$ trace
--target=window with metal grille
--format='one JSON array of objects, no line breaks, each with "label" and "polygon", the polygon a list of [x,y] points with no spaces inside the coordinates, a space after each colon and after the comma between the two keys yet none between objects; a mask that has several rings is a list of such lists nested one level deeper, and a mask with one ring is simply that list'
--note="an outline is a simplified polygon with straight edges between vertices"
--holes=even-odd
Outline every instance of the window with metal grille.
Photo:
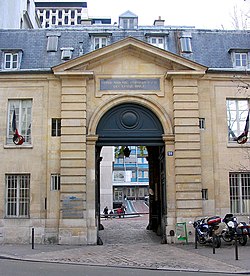
[{"label": "window with metal grille", "polygon": [[61,136],[61,119],[56,118],[52,118],[52,136]]},{"label": "window with metal grille", "polygon": [[240,173],[235,172],[229,174],[230,194],[230,209],[232,213],[245,214],[249,214],[250,212],[250,172]]},{"label": "window with metal grille", "polygon": [[60,190],[60,174],[51,174],[51,191],[58,190]]},{"label": "window with metal grille", "polygon": [[205,118],[199,118],[199,128],[201,129],[205,129]]},{"label": "window with metal grille", "polygon": [[11,218],[13,217],[18,218],[25,218],[29,217],[30,213],[30,175],[28,174],[19,175],[15,174],[10,174],[12,175],[6,175],[6,217]]},{"label": "window with metal grille", "polygon": [[[16,127],[20,135],[24,136],[24,144],[31,144],[31,134],[32,128],[31,124],[32,120],[31,115],[32,117],[32,100],[30,99],[24,99],[20,100],[9,100],[8,105],[8,117],[7,138],[7,144],[13,144],[13,134],[14,136],[13,124],[14,116],[15,118]],[[14,109],[15,111],[15,117],[14,114]]]}]

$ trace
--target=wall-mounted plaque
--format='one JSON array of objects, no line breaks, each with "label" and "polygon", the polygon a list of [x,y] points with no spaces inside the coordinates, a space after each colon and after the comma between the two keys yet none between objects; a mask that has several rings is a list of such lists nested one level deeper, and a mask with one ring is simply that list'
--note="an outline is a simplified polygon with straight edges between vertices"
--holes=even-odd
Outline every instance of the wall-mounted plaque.
[{"label": "wall-mounted plaque", "polygon": [[113,91],[114,90],[118,91],[129,90],[133,90],[154,91],[159,91],[160,89],[160,78],[109,78],[105,79],[100,79],[100,90],[102,91],[109,90]]}]

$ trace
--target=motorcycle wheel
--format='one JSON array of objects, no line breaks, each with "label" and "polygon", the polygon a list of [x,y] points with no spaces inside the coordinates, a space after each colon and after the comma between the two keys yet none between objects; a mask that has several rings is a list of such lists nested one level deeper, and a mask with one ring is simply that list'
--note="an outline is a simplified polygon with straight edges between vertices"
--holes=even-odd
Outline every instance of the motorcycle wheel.
[{"label": "motorcycle wheel", "polygon": [[233,238],[234,237],[226,232],[223,232],[221,235],[222,239],[226,242],[232,242]]},{"label": "motorcycle wheel", "polygon": [[206,242],[205,238],[197,234],[197,236],[196,237],[199,244],[206,244]]},{"label": "motorcycle wheel", "polygon": [[239,244],[243,246],[245,246],[247,242],[247,236],[240,236],[239,239]]},{"label": "motorcycle wheel", "polygon": [[220,248],[221,246],[221,240],[219,236],[215,236],[214,239],[214,244],[215,248]]}]

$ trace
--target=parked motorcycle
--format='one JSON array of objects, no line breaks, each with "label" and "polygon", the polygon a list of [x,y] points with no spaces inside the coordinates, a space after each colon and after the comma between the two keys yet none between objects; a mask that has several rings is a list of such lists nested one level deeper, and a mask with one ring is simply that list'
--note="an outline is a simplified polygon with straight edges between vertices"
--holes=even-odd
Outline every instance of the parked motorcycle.
[{"label": "parked motorcycle", "polygon": [[221,245],[221,241],[220,237],[217,232],[219,228],[219,224],[221,223],[221,219],[218,215],[213,217],[206,217],[196,220],[192,223],[194,228],[195,228],[195,233],[197,241],[200,244],[205,244],[210,243],[211,245],[214,241],[214,247],[218,249]]},{"label": "parked motorcycle", "polygon": [[221,235],[222,239],[226,242],[232,242],[235,238],[235,236],[237,236],[239,243],[239,244],[243,246],[246,245],[248,238],[249,230],[248,225],[244,222],[242,222],[238,223],[237,219],[233,214],[229,213],[228,215],[227,213],[222,221],[225,223],[226,227],[222,230]]}]

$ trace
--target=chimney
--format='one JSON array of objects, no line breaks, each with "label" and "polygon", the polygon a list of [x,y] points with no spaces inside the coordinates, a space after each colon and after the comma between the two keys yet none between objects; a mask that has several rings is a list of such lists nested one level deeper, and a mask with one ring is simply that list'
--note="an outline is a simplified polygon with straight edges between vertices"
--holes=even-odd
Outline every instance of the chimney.
[{"label": "chimney", "polygon": [[160,15],[158,19],[154,21],[154,26],[164,26],[164,24],[165,20],[162,20],[161,17]]}]

